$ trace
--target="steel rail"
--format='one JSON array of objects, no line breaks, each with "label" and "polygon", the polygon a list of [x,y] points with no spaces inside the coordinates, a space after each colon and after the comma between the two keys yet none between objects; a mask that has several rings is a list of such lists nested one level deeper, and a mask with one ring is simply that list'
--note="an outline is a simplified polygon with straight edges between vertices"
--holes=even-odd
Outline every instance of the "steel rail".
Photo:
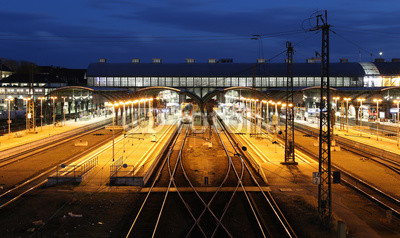
[{"label": "steel rail", "polygon": [[[227,233],[230,237],[233,237],[228,230],[222,223],[221,219],[217,217],[213,211],[210,208],[211,203],[213,202],[216,196],[223,186],[228,178],[231,167],[231,163],[229,161],[228,163],[228,167],[227,172],[223,180],[216,191],[214,193],[209,202],[207,204],[204,200],[199,194],[197,190],[193,185],[190,180],[187,174],[183,164],[183,161],[181,159],[181,164],[182,170],[186,180],[197,196],[201,201],[205,207],[204,208],[187,234],[186,237],[189,237],[196,224],[198,224],[200,220],[206,211],[208,210],[211,214],[217,221],[217,228],[220,224],[222,227]],[[233,194],[228,204],[229,204],[232,199],[234,195],[234,194]],[[235,193],[239,185],[239,183],[236,187],[236,188],[234,193]]]},{"label": "steel rail", "polygon": [[[355,181],[357,183],[371,190],[380,196],[400,207],[400,200],[386,193],[365,181],[359,178],[339,167],[334,165],[331,166],[336,170],[339,171],[344,175]],[[391,210],[396,217],[400,218],[400,210],[397,210],[390,205],[373,195],[365,191],[359,187],[346,180],[342,179],[343,183],[347,186],[356,191],[378,205],[388,210]],[[310,156],[311,158],[315,159],[318,157],[313,152],[296,143],[295,145],[297,149]],[[300,129],[297,128],[297,130],[302,132],[308,134],[313,131],[302,128]],[[359,155],[361,154],[353,151],[351,152]],[[280,144],[283,142],[279,142]]]},{"label": "steel rail", "polygon": [[[257,215],[255,211],[255,209],[249,198],[249,195],[244,186],[241,178],[239,178],[236,168],[233,165],[233,170],[238,180],[238,182],[243,190],[243,192],[248,202],[254,216],[256,220],[261,232],[264,238],[266,236],[265,232]],[[226,154],[229,156],[228,150],[227,150],[225,145],[221,137],[218,132],[216,127],[214,123],[214,128],[216,129],[217,133],[218,136],[224,148]],[[242,164],[243,167],[244,163],[244,162],[240,155],[241,154],[238,154]],[[225,130],[223,130],[225,135],[227,136]],[[215,229],[213,234],[217,231]],[[235,151],[237,150],[234,147]],[[231,145],[233,146],[232,142]]]},{"label": "steel rail", "polygon": [[[173,184],[179,196],[185,207],[194,221],[196,221],[196,219],[190,208],[187,203],[184,199],[177,185],[176,184],[175,179],[172,173],[170,163],[168,163],[168,169],[170,177],[173,178]],[[188,128],[185,135],[182,145],[181,150],[183,150],[184,145],[186,141],[188,134],[189,128]],[[204,231],[200,225],[199,224],[197,225],[204,237],[207,237]],[[179,160],[181,164],[182,162],[182,156],[180,156],[176,159]]]},{"label": "steel rail", "polygon": [[[390,159],[377,155],[376,155],[371,152],[356,150],[349,144],[345,142],[341,141],[336,141],[336,142],[344,147],[349,151],[353,153],[363,157],[370,156],[369,159],[387,168],[400,175],[400,164],[398,161]],[[306,126],[297,126],[297,130],[304,133],[313,135],[313,131],[311,129],[303,128]],[[351,140],[346,138],[345,138],[341,137],[342,140]],[[383,161],[384,161],[389,163],[389,164],[382,162]],[[381,161],[378,160],[383,160]]]},{"label": "steel rail", "polygon": [[[245,170],[243,165],[243,161],[239,161],[241,162],[241,174],[240,179],[239,179],[234,191],[233,191],[232,195],[227,203],[223,212],[220,219],[222,225],[222,221],[226,214],[230,205],[232,202],[234,197],[237,192],[242,180],[243,180],[244,172]],[[215,125],[214,123],[214,128],[219,137],[220,141],[221,141],[221,145],[223,145],[226,154],[233,169],[235,174],[237,174],[235,171],[235,169],[232,158],[233,157],[229,156],[229,152],[227,151],[217,130]],[[218,224],[217,226],[214,230],[212,237],[215,237],[216,233],[218,229]],[[244,191],[245,193],[245,190]]]},{"label": "steel rail", "polygon": [[[160,177],[163,169],[167,161],[167,159],[165,159],[162,164],[159,171],[158,172],[142,204],[126,236],[124,237],[128,238],[130,235],[146,203],[156,183]],[[174,139],[172,143],[169,151],[167,155],[167,158],[172,154],[173,150],[174,147],[177,141],[182,130],[182,124],[180,124],[178,130],[177,134]]]},{"label": "steel rail", "polygon": [[[10,193],[31,183],[46,175],[47,174],[49,174],[55,170],[58,166],[52,166],[52,167],[41,173],[40,174],[21,183],[1,194],[0,193],[0,198]],[[22,192],[8,201],[0,205],[0,210],[16,201],[17,200],[25,194],[45,184],[49,180],[45,179],[38,184]],[[88,151],[83,151],[80,153],[74,156],[63,161],[61,162],[63,163],[67,163],[71,162],[80,157],[92,151],[93,151],[107,143],[108,141],[105,142],[94,146]],[[111,145],[107,147],[104,150],[110,147],[111,147]],[[106,138],[111,140],[111,135],[110,138]]]},{"label": "steel rail", "polygon": [[[167,190],[165,194],[163,202],[159,213],[158,216],[152,235],[152,238],[154,238],[158,227],[159,222],[161,218],[163,210],[164,210],[165,204],[169,194],[169,191],[173,181],[174,181],[174,177],[178,167],[178,163],[183,149],[184,143],[188,132],[188,128],[185,134],[185,137],[179,151],[176,162],[175,163],[174,168],[172,172],[172,174],[170,174],[170,180],[168,184]],[[167,159],[168,161],[168,167],[170,167],[170,157],[171,159],[170,155]]]},{"label": "steel rail", "polygon": [[[103,127],[109,124],[112,124],[109,122],[98,122],[99,125],[97,125],[93,128],[78,128],[74,130],[68,131],[63,133],[74,133],[70,135],[66,135],[66,136],[41,145],[35,146],[32,148],[25,150],[27,149],[21,149],[22,151],[0,159],[0,163],[3,163],[12,160],[21,156],[23,156],[22,158],[17,161],[19,161],[27,157],[41,152],[46,149],[52,148],[61,144],[66,143],[70,141],[80,137],[84,135],[89,134],[95,131],[99,130]],[[28,143],[0,151],[2,154],[7,152],[8,151],[17,149],[17,148],[26,146],[30,143]],[[13,161],[10,162],[5,164],[1,164],[0,167],[3,167],[8,165],[9,164],[15,162]],[[27,153],[32,153],[28,155],[27,154]],[[63,134],[59,134],[57,135],[61,135]],[[48,138],[50,137],[45,137]],[[35,142],[30,142],[33,143]]]},{"label": "steel rail", "polygon": [[[272,209],[274,213],[280,222],[286,233],[289,237],[297,237],[297,236],[287,220],[283,213],[278,206],[272,196],[271,193],[268,192],[270,199],[266,196],[265,192],[262,189],[258,182],[255,178],[249,167],[245,161],[244,163],[246,167],[246,168],[251,176],[251,177],[256,184],[258,188]],[[222,119],[217,119],[220,125],[224,130],[223,131],[232,146],[237,154],[240,156],[241,160],[243,160],[242,155],[237,151],[236,147],[233,142],[233,138],[232,138],[228,135],[224,126],[222,123]]]}]

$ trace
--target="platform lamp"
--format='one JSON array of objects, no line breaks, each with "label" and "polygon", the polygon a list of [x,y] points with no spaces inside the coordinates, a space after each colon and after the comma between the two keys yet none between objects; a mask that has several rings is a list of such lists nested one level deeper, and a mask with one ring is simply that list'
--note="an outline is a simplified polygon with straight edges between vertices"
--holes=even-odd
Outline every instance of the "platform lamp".
[{"label": "platform lamp", "polygon": [[358,98],[357,101],[360,102],[360,117],[359,115],[360,121],[360,137],[362,134],[362,124],[363,112],[363,108],[362,110],[363,102],[367,99],[363,98]]},{"label": "platform lamp", "polygon": [[55,125],[55,100],[58,98],[55,96],[51,96],[50,99],[52,99],[53,103],[52,107],[53,105],[53,128]]},{"label": "platform lamp", "polygon": [[25,100],[26,110],[26,115],[25,113],[26,117],[26,128],[28,134],[28,123],[29,125],[28,117],[28,113],[29,107],[28,102],[29,100],[30,102],[31,98],[23,98],[24,102]]},{"label": "platform lamp", "polygon": [[67,97],[68,96],[64,96],[60,97],[63,99],[63,121],[64,127],[66,122],[65,113],[65,100]]},{"label": "platform lamp", "polygon": [[352,99],[350,98],[344,98],[343,100],[347,101],[346,102],[346,124],[347,132],[349,132],[348,118],[349,114],[349,107],[348,102]]},{"label": "platform lamp", "polygon": [[377,129],[376,129],[377,131],[377,139],[378,141],[379,133],[379,120],[380,122],[379,117],[379,103],[382,102],[382,99],[373,99],[373,101],[377,103],[377,113],[376,111],[377,115],[376,125]]},{"label": "platform lamp", "polygon": [[331,99],[335,100],[335,118],[334,116],[335,120],[335,124],[336,126],[337,116],[338,104],[337,103],[339,99],[340,101],[340,97],[338,96],[334,97]]},{"label": "platform lamp", "polygon": [[15,100],[11,97],[9,97],[4,100],[7,101],[8,105],[8,122],[7,120],[8,126],[8,138],[10,138],[11,131],[10,127],[11,123],[10,113],[11,107],[10,105],[11,101]]},{"label": "platform lamp", "polygon": [[43,100],[47,99],[44,97],[39,97],[38,99],[40,100],[41,104],[41,116],[40,114],[41,122],[41,130],[42,132],[43,120]]},{"label": "platform lamp", "polygon": [[397,118],[396,116],[397,122],[397,146],[400,147],[400,127],[399,120],[400,122],[399,118],[400,120],[399,116],[400,112],[399,113],[400,107],[399,108],[400,104],[400,100],[394,100],[393,102],[397,104]]}]

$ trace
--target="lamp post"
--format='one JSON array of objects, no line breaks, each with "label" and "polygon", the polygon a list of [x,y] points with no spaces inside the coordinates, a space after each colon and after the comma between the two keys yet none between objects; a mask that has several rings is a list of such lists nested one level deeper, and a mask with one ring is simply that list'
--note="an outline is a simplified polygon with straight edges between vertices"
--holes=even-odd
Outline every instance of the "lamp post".
[{"label": "lamp post", "polygon": [[360,122],[360,137],[362,134],[362,123],[363,111],[362,106],[363,102],[367,99],[363,98],[360,98],[356,100],[360,102],[360,116],[359,114]]},{"label": "lamp post", "polygon": [[40,100],[41,104],[41,116],[40,114],[41,122],[41,130],[42,132],[43,118],[43,100],[47,99],[44,97],[39,97],[38,99]]},{"label": "lamp post", "polygon": [[29,100],[30,102],[31,98],[23,98],[24,102],[25,100],[26,112],[26,130],[27,132],[25,133],[28,133],[28,122],[29,124],[28,119],[28,106],[29,108],[28,103]]},{"label": "lamp post", "polygon": [[55,96],[51,96],[50,99],[52,99],[53,103],[52,107],[53,105],[53,127],[55,127],[55,100],[58,98]]},{"label": "lamp post", "polygon": [[105,105],[111,107],[112,107],[113,119],[112,136],[113,134],[113,145],[112,149],[113,147],[112,156],[112,160],[115,161],[115,137],[114,132],[115,126],[114,122],[115,124],[115,107],[118,107],[119,103],[110,103],[106,102]]},{"label": "lamp post", "polygon": [[64,127],[66,122],[65,113],[65,99],[68,97],[65,96],[60,97],[63,99],[63,121]]},{"label": "lamp post", "polygon": [[344,98],[344,99],[346,102],[346,128],[347,132],[349,132],[348,119],[349,113],[349,109],[348,102],[352,99],[350,98]]},{"label": "lamp post", "polygon": [[377,139],[378,141],[379,133],[379,120],[380,122],[379,117],[379,102],[382,102],[382,99],[373,99],[373,101],[377,103],[377,112],[376,110],[377,116],[376,124],[377,130],[376,128],[377,132]]},{"label": "lamp post", "polygon": [[8,122],[7,120],[8,126],[8,138],[10,138],[11,131],[10,127],[11,123],[10,112],[10,102],[13,101],[13,98],[10,97],[5,99],[7,101],[8,105]]},{"label": "lamp post", "polygon": [[337,114],[338,106],[337,101],[341,98],[337,96],[332,98],[335,100],[335,117],[334,115],[335,121],[335,126],[336,124],[337,118]]},{"label": "lamp post", "polygon": [[399,121],[400,121],[399,118],[400,120],[399,116],[400,112],[399,113],[400,108],[399,105],[400,107],[399,103],[400,105],[400,100],[394,100],[394,103],[398,104],[397,105],[397,118],[396,116],[397,122],[397,146],[400,147],[400,134],[399,136],[400,132]]}]

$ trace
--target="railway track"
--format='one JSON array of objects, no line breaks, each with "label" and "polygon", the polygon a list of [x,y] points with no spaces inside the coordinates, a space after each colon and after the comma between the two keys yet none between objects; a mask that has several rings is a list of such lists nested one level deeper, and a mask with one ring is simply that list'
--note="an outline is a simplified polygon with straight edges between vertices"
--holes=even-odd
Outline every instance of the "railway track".
[{"label": "railway track", "polygon": [[[7,187],[5,191],[0,194],[0,210],[1,210],[14,203],[28,193],[46,184],[47,182],[47,177],[54,172],[57,166],[62,163],[64,164],[68,164],[93,151],[104,145],[112,139],[113,135],[107,135],[101,142],[87,148],[79,153],[69,156],[68,156],[62,160],[55,163],[56,165],[53,164],[45,168],[41,168],[40,172],[30,176],[26,179],[19,182],[13,185],[11,184]],[[82,134],[81,137],[91,133],[95,133],[103,129],[104,125],[102,125],[94,129],[90,129]],[[16,160],[22,163],[26,160],[29,160],[29,157],[33,155],[31,154],[23,158]],[[3,166],[9,166],[13,165],[13,163],[9,163]],[[114,135],[117,136],[121,134],[121,132],[119,132]],[[68,143],[71,139],[70,139],[63,143]],[[54,146],[50,146],[49,148],[54,148]],[[57,145],[62,146],[62,143]]]},{"label": "railway track", "polygon": [[[359,178],[348,171],[333,164],[332,163],[332,168],[337,171],[340,171],[342,175],[341,178],[341,183],[349,187],[376,204],[382,208],[388,211],[400,219],[400,200],[385,192],[373,185]],[[399,163],[396,161],[390,159],[380,158],[369,153],[360,150],[354,149],[350,144],[337,142],[343,148],[359,156],[366,157],[382,165],[400,175],[399,172]],[[306,154],[318,162],[318,154],[311,150],[298,143],[295,143],[296,149]],[[299,126],[295,124],[295,130],[304,134],[308,136],[317,137],[316,131],[312,129],[308,129],[303,126]],[[278,143],[282,146],[284,146],[283,136],[279,136]],[[265,128],[263,126],[265,133]]]},{"label": "railway track", "polygon": [[[131,225],[126,237],[152,237],[169,235],[173,236],[198,237],[216,237],[225,236],[229,237],[240,236],[242,227],[231,224],[232,218],[239,215],[235,211],[237,204],[241,203],[243,211],[241,211],[242,216],[247,213],[249,222],[254,236],[261,237],[295,237],[294,233],[288,224],[276,223],[283,216],[277,207],[271,200],[270,194],[265,193],[258,180],[251,170],[222,126],[212,128],[213,143],[218,144],[225,154],[226,166],[218,172],[223,174],[210,191],[204,193],[204,186],[198,186],[199,182],[189,169],[183,151],[190,137],[200,137],[193,134],[189,127],[181,125],[178,134],[172,143],[170,149],[144,199]],[[247,192],[247,187],[252,185],[257,188],[257,192]],[[267,201],[272,208],[270,210],[263,204]],[[163,194],[153,191],[163,188]],[[175,218],[173,223],[167,221]],[[271,221],[275,222],[272,226]],[[220,132],[223,132],[221,137]]]},{"label": "railway track", "polygon": [[[400,218],[400,201],[399,199],[388,194],[378,188],[359,178],[344,169],[334,165],[331,166],[337,171],[341,171],[342,177],[341,179],[342,183],[348,186],[386,210],[392,211],[390,212],[397,217]],[[383,158],[379,158],[371,154],[364,151],[354,149],[350,144],[345,143],[341,143],[337,141],[337,143],[341,145],[341,147],[355,154],[360,156],[365,157],[391,170],[400,175],[400,163],[394,160]],[[316,160],[318,160],[318,155],[306,148],[300,145],[296,144],[296,148],[307,154]],[[304,127],[295,126],[295,129],[301,132],[311,136],[316,137],[314,130],[308,130]]]},{"label": "railway track", "polygon": [[21,145],[0,151],[0,168],[6,165],[14,160],[20,160],[20,156],[21,157],[25,158],[42,151],[57,146],[61,144],[78,138],[83,135],[92,133],[104,127],[105,126],[110,124],[111,120],[105,120],[107,121],[98,122],[91,125],[89,127],[79,128],[72,131],[68,131],[58,135],[55,135],[52,137],[42,139],[42,141],[46,141],[41,143],[37,141]]}]

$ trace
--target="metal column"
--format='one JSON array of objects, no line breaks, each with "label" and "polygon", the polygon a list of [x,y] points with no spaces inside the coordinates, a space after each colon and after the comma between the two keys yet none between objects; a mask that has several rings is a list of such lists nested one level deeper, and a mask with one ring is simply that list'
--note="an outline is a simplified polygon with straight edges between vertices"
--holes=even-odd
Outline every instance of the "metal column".
[{"label": "metal column", "polygon": [[320,217],[325,223],[330,220],[332,213],[331,188],[331,133],[330,116],[331,112],[330,95],[329,70],[329,36],[330,26],[327,22],[327,11],[322,14],[317,16],[317,22],[319,20],[317,27],[322,30],[322,39],[321,62],[321,74],[320,115],[319,151],[319,167],[320,183],[318,186],[318,209]]},{"label": "metal column", "polygon": [[287,54],[287,72],[286,95],[286,106],[285,129],[285,161],[281,164],[298,164],[295,161],[294,138],[294,104],[293,81],[293,47],[291,42],[286,42]]}]

